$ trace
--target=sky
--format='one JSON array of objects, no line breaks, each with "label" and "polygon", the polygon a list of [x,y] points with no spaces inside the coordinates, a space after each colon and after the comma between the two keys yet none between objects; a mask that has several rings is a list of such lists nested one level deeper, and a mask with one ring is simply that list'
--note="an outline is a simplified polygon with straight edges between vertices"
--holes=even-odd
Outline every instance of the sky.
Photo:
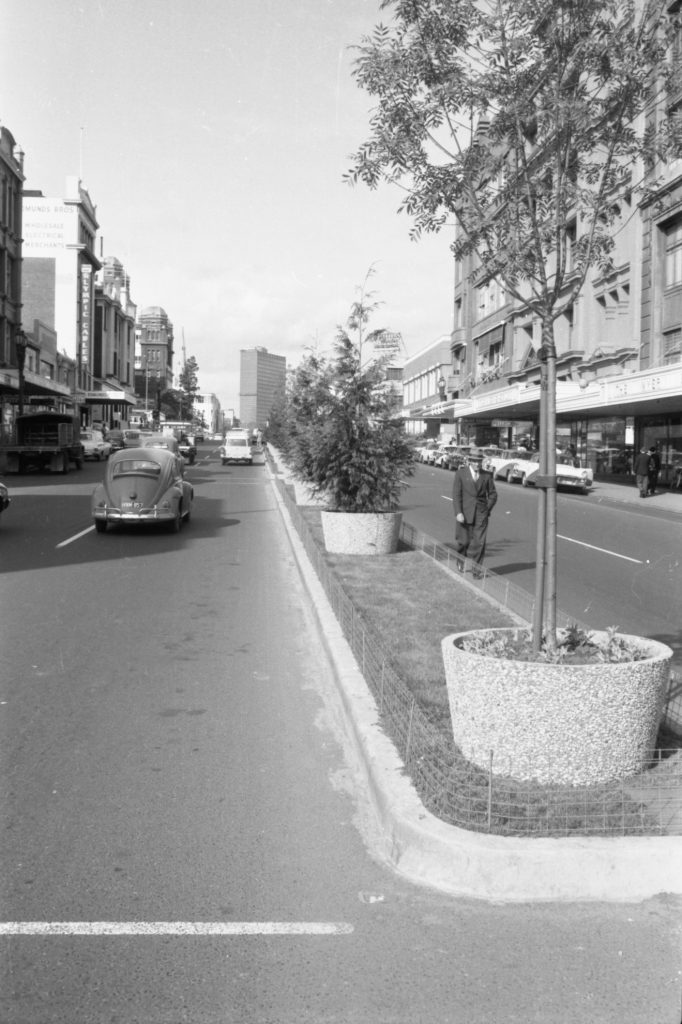
[{"label": "sky", "polygon": [[397,213],[402,194],[393,187],[348,186],[341,177],[352,166],[351,154],[368,138],[372,100],[352,79],[353,49],[386,16],[377,0],[0,0],[3,52],[0,68],[0,120],[24,152],[25,187],[61,198],[69,176],[78,175],[97,209],[99,227],[97,255],[119,258],[130,277],[132,301],[139,307],[163,306],[174,326],[177,375],[184,353],[198,362],[200,391],[217,394],[223,408],[239,412],[239,351],[261,345],[295,365],[309,347],[330,351],[337,326],[344,321],[371,266],[370,288],[381,305],[369,326],[402,333],[406,356],[414,355],[452,329],[453,275],[449,230],[411,242],[409,216]]}]

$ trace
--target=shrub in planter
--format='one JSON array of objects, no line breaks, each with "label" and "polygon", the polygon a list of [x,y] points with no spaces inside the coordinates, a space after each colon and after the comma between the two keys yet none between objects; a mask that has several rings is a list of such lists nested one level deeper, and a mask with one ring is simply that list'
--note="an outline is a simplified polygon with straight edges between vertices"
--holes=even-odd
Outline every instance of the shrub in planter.
[{"label": "shrub in planter", "polygon": [[[404,481],[414,470],[413,452],[405,436],[399,415],[398,398],[386,385],[384,363],[373,359],[362,365],[363,328],[375,306],[367,302],[363,292],[359,301],[353,304],[346,328],[339,328],[334,358],[327,363],[311,356],[303,363],[301,373],[294,380],[289,396],[289,454],[294,472],[324,498],[327,509],[323,515],[323,527],[329,517],[343,514],[399,517],[397,510]],[[361,547],[362,553],[380,553],[385,529],[374,520],[372,539]],[[354,536],[364,533],[357,518],[349,528]],[[391,550],[395,550],[397,531],[393,524],[390,529]],[[334,541],[333,550],[339,551],[338,541]],[[364,339],[366,344],[373,338],[371,334]],[[340,533],[337,521],[335,535]]]}]

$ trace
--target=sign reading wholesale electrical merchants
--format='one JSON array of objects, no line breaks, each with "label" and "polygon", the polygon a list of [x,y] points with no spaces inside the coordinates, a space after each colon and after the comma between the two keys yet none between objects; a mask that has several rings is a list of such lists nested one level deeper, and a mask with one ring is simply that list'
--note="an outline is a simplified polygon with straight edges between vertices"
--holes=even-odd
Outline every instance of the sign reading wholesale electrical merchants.
[{"label": "sign reading wholesale electrical merchants", "polygon": [[81,366],[86,366],[89,361],[90,341],[91,319],[91,280],[92,270],[91,266],[87,264],[83,264],[81,268],[81,329],[80,362]]},{"label": "sign reading wholesale electrical merchants", "polygon": [[402,336],[400,333],[386,331],[382,331],[372,339],[372,344],[374,352],[374,357],[378,359],[387,357],[392,359],[396,359],[400,356],[403,345]]}]

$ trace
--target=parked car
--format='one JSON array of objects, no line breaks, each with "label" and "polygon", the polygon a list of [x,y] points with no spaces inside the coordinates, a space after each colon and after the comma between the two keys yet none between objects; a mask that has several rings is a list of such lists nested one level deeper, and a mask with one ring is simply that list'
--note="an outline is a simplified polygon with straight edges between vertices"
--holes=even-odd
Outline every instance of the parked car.
[{"label": "parked car", "polygon": [[448,469],[455,471],[466,462],[471,446],[469,445],[457,445],[449,455],[448,460]]},{"label": "parked car", "polygon": [[196,438],[191,435],[182,434],[180,437],[178,442],[180,454],[188,461],[190,465],[194,464],[197,454],[197,450],[195,442]]},{"label": "parked car", "polygon": [[125,445],[123,431],[119,429],[112,429],[107,432],[107,441],[110,443],[112,452],[122,449]]},{"label": "parked car", "polygon": [[429,463],[431,460],[431,455],[438,447],[438,442],[431,440],[416,450],[416,458],[423,463]]},{"label": "parked car", "polygon": [[4,511],[8,507],[11,502],[8,489],[3,483],[0,483],[0,513]]},{"label": "parked car", "polygon": [[142,438],[141,430],[133,429],[125,429],[123,432],[124,446],[129,448],[132,447],[136,447],[140,445]]},{"label": "parked car", "polygon": [[450,462],[451,456],[457,451],[457,446],[452,444],[448,444],[441,446],[434,452],[433,465],[440,468],[449,469],[451,468]]},{"label": "parked car", "polygon": [[[557,487],[578,490],[586,495],[593,482],[593,472],[590,467],[574,466],[575,456],[561,454],[557,455],[556,463]],[[514,466],[510,475],[510,480],[519,479],[523,486],[533,485],[539,470],[540,453],[535,451],[528,460],[519,460]]]},{"label": "parked car", "polygon": [[245,434],[238,434],[232,435],[229,432],[220,448],[221,465],[225,466],[231,463],[243,463],[251,465],[253,462],[253,455],[249,437]]},{"label": "parked car", "polygon": [[104,533],[109,524],[136,524],[165,523],[176,533],[182,524],[190,520],[194,492],[191,484],[183,478],[183,461],[173,443],[177,446],[177,440],[170,438],[170,446],[149,445],[141,448],[121,450],[112,454],[107,464],[104,480],[96,489],[92,498],[92,514],[97,532]]},{"label": "parked car", "polygon": [[488,456],[487,460],[491,471],[495,479],[499,479],[510,481],[510,474],[515,463],[526,461],[530,459],[532,453],[515,449],[508,450],[500,450],[495,454]]},{"label": "parked car", "polygon": [[111,445],[108,440],[105,440],[101,431],[90,429],[85,429],[81,431],[81,442],[83,446],[85,459],[93,459],[97,461],[108,458],[112,450]]},{"label": "parked car", "polygon": [[204,442],[205,438],[204,432],[200,430],[200,431],[196,432],[194,436],[194,442],[198,444]]}]

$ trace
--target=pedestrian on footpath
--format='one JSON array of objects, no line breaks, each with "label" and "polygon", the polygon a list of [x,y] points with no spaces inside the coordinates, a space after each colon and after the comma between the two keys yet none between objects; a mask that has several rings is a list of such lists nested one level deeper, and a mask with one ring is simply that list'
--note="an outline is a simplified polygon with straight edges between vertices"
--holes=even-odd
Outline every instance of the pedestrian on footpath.
[{"label": "pedestrian on footpath", "polygon": [[649,483],[649,454],[646,447],[642,447],[634,462],[633,468],[640,497],[645,498],[647,495]]},{"label": "pedestrian on footpath", "polygon": [[489,515],[498,498],[492,473],[482,470],[483,455],[480,450],[475,448],[470,451],[467,464],[463,465],[456,471],[453,486],[453,503],[455,518],[455,543],[457,554],[456,564],[459,571],[464,571],[464,558],[468,557],[474,564],[473,573],[474,578],[480,578],[482,574],[481,566],[484,558]]},{"label": "pedestrian on footpath", "polygon": [[649,495],[655,494],[659,476],[661,464],[660,456],[655,446],[650,446],[649,451],[648,488],[647,489]]}]

